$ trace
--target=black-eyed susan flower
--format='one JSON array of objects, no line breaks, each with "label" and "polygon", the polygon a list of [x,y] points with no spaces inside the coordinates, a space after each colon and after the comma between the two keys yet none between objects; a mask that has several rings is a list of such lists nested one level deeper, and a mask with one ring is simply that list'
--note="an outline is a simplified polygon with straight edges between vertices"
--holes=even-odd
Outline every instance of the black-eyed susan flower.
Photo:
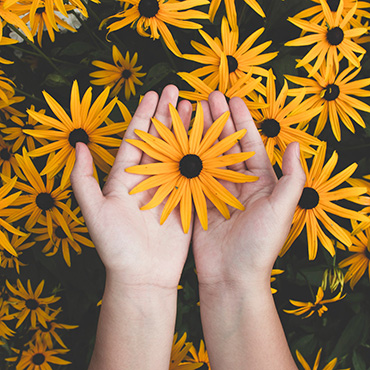
[{"label": "black-eyed susan flower", "polygon": [[332,241],[328,235],[323,231],[326,230],[333,236],[348,247],[352,245],[352,242],[349,231],[338,225],[327,213],[333,214],[342,218],[353,219],[361,221],[369,221],[366,216],[358,212],[339,206],[335,202],[339,200],[354,198],[366,192],[366,188],[360,187],[350,187],[333,190],[345,182],[353,173],[357,167],[356,162],[349,166],[331,178],[330,177],[338,161],[338,155],[335,151],[324,166],[326,151],[326,143],[324,143],[317,149],[317,153],[313,158],[310,170],[309,171],[306,159],[302,158],[301,162],[306,175],[306,183],[294,215],[292,226],[285,243],[280,253],[280,256],[284,255],[290,247],[295,239],[299,236],[305,225],[308,243],[308,254],[310,261],[316,258],[319,239],[323,246],[333,257],[335,254],[335,249]]},{"label": "black-eyed susan flower", "polygon": [[169,370],[177,370],[181,369],[186,370],[194,370],[200,368],[203,364],[195,363],[182,363],[185,359],[185,358],[189,351],[192,346],[192,343],[186,341],[187,333],[186,335],[186,331],[181,338],[177,342],[178,333],[175,333],[172,346],[170,362]]},{"label": "black-eyed susan flower", "polygon": [[111,89],[110,97],[116,96],[123,87],[124,89],[125,99],[129,100],[131,93],[134,97],[136,94],[135,84],[140,86],[144,84],[138,79],[146,75],[146,73],[139,73],[143,66],[135,66],[137,62],[138,56],[137,52],[133,56],[131,60],[129,52],[128,50],[124,58],[117,47],[113,45],[112,50],[112,54],[114,65],[104,62],[96,60],[92,61],[93,65],[101,69],[102,70],[90,73],[90,77],[96,78],[90,81],[92,85],[98,85],[108,87]]},{"label": "black-eyed susan flower", "polygon": [[355,97],[370,97],[370,91],[362,88],[370,86],[370,78],[358,80],[353,80],[362,69],[352,66],[348,67],[339,74],[331,73],[326,73],[326,66],[322,65],[319,71],[312,73],[312,66],[307,63],[304,67],[312,78],[308,78],[286,75],[285,77],[292,82],[303,87],[289,90],[288,94],[294,96],[298,95],[304,91],[309,96],[302,104],[303,109],[309,109],[319,107],[323,107],[318,118],[315,128],[314,135],[317,136],[321,133],[328,121],[336,139],[340,142],[341,138],[340,121],[353,133],[355,132],[353,121],[365,129],[365,122],[357,110],[370,112],[370,106]]},{"label": "black-eyed susan flower", "polygon": [[70,350],[66,349],[48,349],[45,343],[36,341],[35,344],[31,342],[28,350],[18,351],[20,350],[12,349],[16,352],[17,356],[5,359],[9,362],[15,362],[19,361],[16,366],[16,370],[50,370],[51,368],[50,364],[65,365],[71,364],[71,362],[62,359],[56,356],[61,355],[66,353]]},{"label": "black-eyed susan flower", "polygon": [[[1,129],[2,134],[4,134],[3,139],[6,141],[14,141],[12,149],[14,153],[18,151],[25,144],[27,151],[30,151],[36,149],[35,140],[42,146],[44,146],[48,143],[46,139],[36,137],[34,138],[24,132],[24,130],[37,129],[45,129],[41,125],[37,125],[38,122],[29,115],[26,123],[21,119],[19,117],[15,116],[10,117],[10,120],[16,125],[10,127],[9,123],[5,128]],[[38,112],[41,114],[45,114],[45,110],[43,109]],[[35,107],[31,104],[30,110],[34,111]]]},{"label": "black-eyed susan flower", "polygon": [[[259,101],[257,92],[266,95],[266,88],[261,83],[261,77],[254,79],[252,76],[252,69],[246,75],[241,78],[229,89],[224,93],[226,97],[231,98],[235,96],[240,97],[245,103],[250,111],[252,116],[254,117],[254,112],[258,109],[266,107],[266,103]],[[208,100],[209,96],[214,90],[202,80],[190,73],[184,72],[179,72],[178,75],[196,90],[192,92],[181,90],[178,95],[185,99],[197,102],[204,100]]]},{"label": "black-eyed susan flower", "polygon": [[13,320],[15,316],[15,314],[9,314],[8,305],[3,303],[5,301],[1,300],[0,305],[0,338],[9,339],[9,337],[12,337],[15,333],[15,331],[9,328],[7,322]]},{"label": "black-eyed susan flower", "polygon": [[182,56],[170,31],[167,26],[167,24],[184,29],[199,29],[203,26],[195,22],[190,21],[190,19],[207,19],[210,17],[201,11],[190,9],[195,7],[209,4],[209,0],[201,0],[183,1],[173,0],[169,1],[161,0],[126,0],[125,2],[133,6],[125,10],[107,18],[104,22],[113,18],[122,18],[106,27],[109,33],[130,25],[134,27],[141,36],[156,39],[162,37],[168,49],[178,56]]},{"label": "black-eyed susan flower", "polygon": [[342,18],[344,2],[340,0],[338,8],[334,16],[325,0],[320,0],[325,18],[324,24],[316,24],[295,17],[287,19],[292,23],[303,30],[313,33],[287,42],[285,46],[305,46],[315,44],[311,49],[297,65],[297,68],[309,63],[316,58],[316,60],[310,73],[310,77],[316,72],[324,62],[327,64],[327,74],[330,74],[333,69],[335,74],[339,71],[339,61],[341,57],[344,57],[356,67],[360,67],[360,58],[356,54],[364,54],[366,50],[354,42],[352,38],[360,36],[367,32],[366,27],[356,27],[348,28],[349,21],[353,16],[358,6],[356,1],[351,9]]},{"label": "black-eyed susan flower", "polygon": [[69,196],[71,190],[63,190],[59,187],[54,187],[54,179],[47,176],[45,182],[32,162],[24,147],[23,156],[16,154],[17,161],[27,180],[26,184],[18,180],[14,185],[15,189],[22,190],[23,193],[14,201],[14,206],[22,206],[22,209],[10,210],[3,210],[2,213],[7,216],[7,222],[14,222],[28,216],[25,226],[26,230],[33,227],[42,215],[46,216],[48,232],[51,238],[52,232],[52,227],[53,219],[57,219],[62,227],[65,233],[73,239],[67,224],[60,211],[63,210],[69,214],[76,222],[80,222],[74,214],[64,202]]},{"label": "black-eyed susan flower", "polygon": [[297,309],[289,310],[284,309],[284,312],[298,316],[303,315],[307,313],[307,315],[303,318],[307,318],[311,316],[316,312],[320,318],[328,309],[325,304],[336,302],[344,298],[346,294],[342,295],[342,292],[339,292],[335,297],[328,299],[324,299],[324,291],[320,285],[317,292],[315,302],[304,302],[292,300],[289,300],[290,303],[298,308]]},{"label": "black-eyed susan flower", "polygon": [[202,364],[202,365],[199,370],[211,370],[208,354],[206,349],[205,348],[204,341],[202,340],[201,339],[199,347],[199,351],[197,351],[193,344],[189,349],[189,354],[186,356],[185,361],[191,363],[195,363]]},{"label": "black-eyed susan flower", "polygon": [[[46,101],[53,112],[58,119],[53,118],[41,113],[30,110],[27,111],[30,116],[48,128],[52,128],[55,130],[25,130],[25,133],[34,137],[45,138],[52,143],[34,150],[29,153],[30,156],[35,157],[43,156],[52,153],[57,153],[48,162],[44,169],[42,170],[41,175],[47,174],[52,177],[63,170],[63,174],[61,180],[61,188],[63,189],[69,184],[71,172],[73,168],[75,160],[75,146],[78,141],[84,142],[89,148],[94,159],[94,163],[104,172],[108,172],[114,161],[114,158],[103,146],[114,147],[120,147],[121,139],[112,137],[123,130],[121,123],[106,125],[102,125],[116,104],[117,98],[115,98],[104,107],[109,94],[109,88],[106,88],[96,99],[92,105],[92,91],[91,87],[87,89],[81,101],[78,84],[75,80],[72,87],[70,102],[71,112],[70,118],[60,104],[50,96],[47,92],[43,92]],[[101,162],[107,163],[104,167],[100,167]],[[94,171],[97,179],[96,168]]]},{"label": "black-eyed susan flower", "polygon": [[10,178],[14,175],[24,180],[25,180],[25,178],[21,171],[20,172],[19,166],[15,158],[15,156],[13,152],[13,145],[5,142],[1,136],[0,138],[0,168],[1,174],[6,176]]},{"label": "black-eyed susan flower", "polygon": [[[311,368],[307,362],[297,349],[296,351],[296,355],[299,362],[303,367],[304,370],[318,370],[319,368],[320,359],[321,359],[322,348],[321,347],[317,354],[313,367]],[[337,358],[332,359],[327,365],[326,364],[322,370],[333,370],[337,363]],[[345,370],[350,370],[350,368],[346,368],[348,369],[342,369]]]},{"label": "black-eyed susan flower", "polygon": [[30,234],[24,236],[14,235],[10,238],[5,230],[4,232],[10,243],[16,252],[17,256],[11,255],[8,251],[4,250],[0,250],[0,266],[4,268],[15,268],[18,274],[20,274],[20,266],[27,266],[19,260],[21,255],[22,255],[23,251],[33,246],[36,242],[26,242]]},{"label": "black-eyed susan flower", "polygon": [[195,209],[203,229],[208,229],[206,197],[211,201],[225,218],[231,217],[226,204],[241,210],[246,208],[222,185],[215,178],[240,183],[256,181],[257,177],[234,171],[219,168],[244,161],[253,156],[254,152],[245,152],[220,156],[230,148],[245,135],[246,129],[240,130],[213,145],[221,133],[230,113],[226,112],[212,124],[202,139],[203,127],[203,111],[200,103],[198,103],[193,126],[189,136],[186,131],[177,110],[170,104],[169,106],[174,133],[155,118],[151,119],[162,140],[150,134],[140,130],[135,130],[136,135],[143,140],[127,139],[128,142],[142,150],[151,157],[158,161],[157,163],[139,165],[126,168],[126,172],[152,176],[138,184],[129,193],[133,194],[156,187],[158,189],[150,202],[140,209],[145,210],[158,206],[169,195],[161,215],[160,224],[163,224],[175,207],[180,203],[180,211],[183,230],[187,233],[190,225],[192,209],[192,200],[194,201]]},{"label": "black-eyed susan flower", "polygon": [[[25,236],[28,235],[15,228],[7,221],[5,221],[4,216],[6,216],[8,212],[12,213],[18,211],[16,210],[9,209],[9,206],[14,204],[14,203],[21,194],[21,191],[8,195],[12,190],[16,183],[17,179],[15,176],[13,179],[9,179],[0,189],[0,226],[6,230],[14,234],[21,236]],[[17,256],[17,253],[14,248],[9,241],[8,236],[0,229],[0,247],[8,252],[12,255]]]},{"label": "black-eyed susan flower", "polygon": [[33,338],[36,342],[41,342],[45,344],[48,349],[53,349],[54,346],[53,339],[63,348],[67,348],[57,331],[62,330],[69,330],[74,329],[78,327],[78,325],[72,325],[62,324],[55,321],[58,314],[61,312],[62,308],[57,309],[53,312],[48,312],[50,311],[47,307],[46,312],[52,319],[46,322],[47,326],[44,326],[40,324],[33,328],[31,326],[30,330],[35,330]]},{"label": "black-eyed susan flower", "polygon": [[252,46],[257,39],[263,33],[264,28],[259,29],[246,38],[239,47],[239,29],[230,29],[226,17],[223,17],[221,27],[221,40],[218,38],[213,38],[203,31],[199,30],[201,35],[208,45],[208,47],[195,41],[191,41],[192,46],[200,53],[199,55],[189,54],[182,54],[184,58],[206,65],[204,67],[194,70],[190,73],[197,77],[201,77],[208,76],[203,80],[213,90],[217,89],[224,93],[231,87],[236,84],[236,82],[253,68],[253,74],[264,76],[268,76],[268,71],[258,65],[266,63],[275,58],[278,52],[262,54],[270,45],[272,41],[268,41],[252,48]]},{"label": "black-eyed susan flower", "polygon": [[[288,86],[286,82],[276,98],[275,76],[270,68],[266,88],[266,103],[267,107],[263,108],[259,111],[254,112],[253,117],[259,130],[268,155],[272,164],[276,163],[276,147],[282,152],[284,152],[288,144],[295,141],[300,143],[300,147],[303,152],[313,155],[315,151],[310,145],[318,146],[321,145],[321,141],[305,132],[299,129],[295,128],[302,120],[309,120],[321,112],[322,107],[316,107],[309,110],[300,106],[304,97],[304,93],[302,93],[286,105],[286,100],[288,93]],[[263,101],[262,96],[259,101]]]},{"label": "black-eyed susan flower", "polygon": [[18,328],[25,320],[29,315],[31,326],[35,328],[38,322],[45,327],[47,326],[46,321],[51,320],[51,316],[45,312],[46,308],[51,304],[57,302],[60,298],[53,295],[42,299],[40,296],[44,287],[45,282],[43,279],[33,292],[30,280],[27,281],[27,291],[19,279],[17,279],[17,287],[13,287],[6,279],[6,285],[8,289],[13,295],[13,296],[9,298],[9,302],[18,312],[16,316],[17,321],[16,328]]},{"label": "black-eyed susan flower", "polygon": [[[78,206],[76,209],[72,211],[75,216],[73,219],[64,209],[62,213],[62,216],[70,232],[71,238],[66,234],[58,219],[53,219],[53,228],[52,237],[49,237],[47,221],[45,216],[41,216],[37,222],[43,227],[35,227],[30,229],[30,233],[39,234],[33,239],[36,241],[48,241],[42,250],[42,251],[47,256],[53,256],[61,249],[65,262],[71,268],[70,247],[78,254],[82,253],[81,245],[84,245],[93,249],[94,245],[91,240],[80,234],[88,234],[87,226],[82,226],[83,222],[83,218],[78,216],[80,210]],[[72,207],[70,198],[66,204],[68,208]],[[81,223],[77,223],[75,219],[77,216]]]},{"label": "black-eyed susan flower", "polygon": [[21,117],[25,117],[26,115],[20,111],[14,108],[12,105],[23,101],[26,98],[23,96],[15,96],[15,93],[9,90],[7,90],[3,89],[2,92],[0,88],[1,93],[0,94],[0,112],[2,113],[2,117],[5,121],[7,120],[13,115]]},{"label": "black-eyed susan flower", "polygon": [[[339,263],[339,268],[345,268],[349,267],[344,277],[345,282],[349,282],[352,290],[354,287],[365,273],[367,271],[370,280],[370,228],[368,227],[364,230],[358,232],[355,236],[351,236],[352,244],[346,248],[339,245],[340,248],[346,250],[352,254],[340,262]],[[355,222],[353,222],[353,226],[357,226]]]}]

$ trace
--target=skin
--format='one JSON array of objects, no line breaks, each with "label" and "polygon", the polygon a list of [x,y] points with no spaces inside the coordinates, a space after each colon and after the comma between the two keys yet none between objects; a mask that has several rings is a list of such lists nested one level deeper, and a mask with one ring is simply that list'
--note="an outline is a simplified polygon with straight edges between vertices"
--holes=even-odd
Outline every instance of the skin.
[{"label": "skin", "polygon": [[[305,176],[300,164],[298,143],[289,145],[284,156],[282,177],[278,182],[269,161],[259,134],[243,101],[238,98],[230,99],[229,106],[221,93],[215,92],[210,95],[208,102],[202,102],[205,116],[205,131],[226,109],[232,112],[221,138],[245,127],[248,133],[230,152],[255,151],[255,155],[245,163],[234,165],[229,168],[258,176],[259,180],[253,183],[224,185],[246,206],[246,212],[230,209],[231,218],[227,221],[210,204],[208,208],[209,229],[204,232],[197,218],[187,234],[183,234],[178,207],[161,227],[158,222],[164,205],[142,212],[138,209],[152,198],[153,192],[147,191],[133,195],[127,193],[146,177],[124,172],[127,167],[152,161],[138,149],[123,141],[106,184],[102,191],[93,176],[91,156],[86,144],[76,143],[76,162],[71,178],[73,189],[95,246],[106,268],[106,285],[98,327],[96,343],[89,370],[130,369],[168,369],[175,323],[177,287],[187,255],[191,237],[199,282],[201,315],[206,344],[210,357],[212,370],[223,369],[296,369],[287,344],[270,291],[270,276],[272,267],[288,233],[293,215],[305,182]],[[124,137],[135,138],[134,129],[140,129],[156,135],[149,119],[154,116],[169,127],[171,122],[168,106],[170,102],[177,108],[186,128],[188,128],[191,116],[191,104],[185,100],[177,104],[178,89],[171,84],[163,90],[160,99],[154,91],[147,93],[140,104]]]}]

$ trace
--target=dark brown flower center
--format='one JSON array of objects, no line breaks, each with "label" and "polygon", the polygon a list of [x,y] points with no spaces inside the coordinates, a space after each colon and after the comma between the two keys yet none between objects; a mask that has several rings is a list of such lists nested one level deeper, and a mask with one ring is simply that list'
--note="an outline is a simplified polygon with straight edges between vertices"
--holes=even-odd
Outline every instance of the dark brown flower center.
[{"label": "dark brown flower center", "polygon": [[40,365],[44,363],[45,362],[45,358],[44,354],[40,353],[37,353],[33,355],[32,360],[33,364],[38,365]]},{"label": "dark brown flower center", "polygon": [[39,307],[39,303],[34,299],[30,299],[26,300],[26,304],[25,302],[27,308],[31,310],[34,310],[38,308]]},{"label": "dark brown flower center", "polygon": [[336,99],[339,95],[340,91],[339,86],[338,86],[335,84],[331,84],[327,85],[326,89],[324,89],[325,92],[323,97],[328,101],[331,101]]},{"label": "dark brown flower center", "polygon": [[45,12],[45,7],[40,7],[38,8],[37,8],[36,12],[37,14],[41,14]]},{"label": "dark brown flower center", "polygon": [[75,147],[77,142],[82,142],[86,144],[90,143],[89,142],[89,137],[85,130],[81,128],[77,128],[79,129],[74,129],[74,130],[70,132],[68,140],[71,145],[71,146]]},{"label": "dark brown flower center", "polygon": [[327,36],[327,41],[332,45],[336,46],[340,44],[343,40],[344,38],[344,34],[343,30],[340,27],[336,27],[331,29],[327,32],[326,38]]},{"label": "dark brown flower center", "polygon": [[369,261],[370,259],[370,252],[368,248],[365,248],[365,256]]},{"label": "dark brown flower center", "polygon": [[159,9],[159,5],[157,0],[140,0],[140,2],[138,8],[140,14],[144,17],[149,18],[153,17],[158,13]]},{"label": "dark brown flower center", "polygon": [[5,258],[10,258],[14,257],[14,256],[10,254],[7,250],[2,250],[3,253]]},{"label": "dark brown flower center", "polygon": [[197,369],[200,370],[208,370],[209,368],[207,364],[206,363],[202,363],[204,364],[199,368]]},{"label": "dark brown flower center", "polygon": [[8,149],[7,148],[3,148],[2,150],[1,148],[0,154],[0,158],[3,160],[7,161],[11,158],[11,154],[10,154]]},{"label": "dark brown flower center", "polygon": [[238,67],[238,63],[236,59],[232,56],[231,55],[227,55],[227,59],[229,72],[230,73],[234,72]]},{"label": "dark brown flower center", "polygon": [[125,69],[124,71],[123,69],[122,76],[124,79],[128,79],[132,76],[132,72],[129,70]]},{"label": "dark brown flower center", "polygon": [[329,7],[332,12],[336,12],[338,8],[340,1],[341,0],[327,0],[327,3]]},{"label": "dark brown flower center", "polygon": [[58,238],[62,239],[67,238],[67,236],[65,232],[64,231],[61,226],[58,226],[55,230],[55,234]]},{"label": "dark brown flower center", "polygon": [[261,129],[263,134],[268,137],[275,137],[279,134],[280,130],[280,124],[274,119],[265,119],[261,124]]},{"label": "dark brown flower center", "polygon": [[323,304],[321,303],[319,303],[313,307],[312,306],[312,310],[317,312],[318,311],[323,307]]},{"label": "dark brown flower center", "polygon": [[316,207],[318,205],[319,201],[319,196],[318,192],[314,189],[310,187],[305,187],[303,190],[301,197],[298,204],[302,209],[312,209]]},{"label": "dark brown flower center", "polygon": [[49,210],[54,207],[54,200],[52,197],[49,193],[41,193],[37,195],[36,199],[36,203],[39,208],[43,210]]},{"label": "dark brown flower center", "polygon": [[39,326],[39,329],[43,332],[49,332],[51,330],[52,326],[51,327],[51,322],[47,321],[46,320],[47,327],[45,327],[42,325]]},{"label": "dark brown flower center", "polygon": [[182,158],[179,164],[180,173],[184,176],[188,178],[193,178],[198,176],[202,170],[203,169],[203,165],[201,159],[196,155],[192,154],[188,154]]},{"label": "dark brown flower center", "polygon": [[25,130],[25,129],[29,130],[30,129],[34,129],[34,126],[31,124],[25,124],[22,129]]}]

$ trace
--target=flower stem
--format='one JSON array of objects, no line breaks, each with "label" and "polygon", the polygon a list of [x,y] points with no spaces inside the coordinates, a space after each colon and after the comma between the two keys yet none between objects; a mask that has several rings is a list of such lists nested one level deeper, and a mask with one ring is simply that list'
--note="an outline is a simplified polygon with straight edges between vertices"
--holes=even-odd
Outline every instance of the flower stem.
[{"label": "flower stem", "polygon": [[168,49],[162,37],[160,37],[160,41],[167,57],[171,65],[176,72],[178,69],[176,65],[175,61],[172,55]]},{"label": "flower stem", "polygon": [[14,86],[14,90],[18,93],[25,96],[30,99],[34,100],[36,102],[40,103],[45,106],[45,101],[39,98],[35,97],[35,96],[25,92],[22,90],[15,87]]}]

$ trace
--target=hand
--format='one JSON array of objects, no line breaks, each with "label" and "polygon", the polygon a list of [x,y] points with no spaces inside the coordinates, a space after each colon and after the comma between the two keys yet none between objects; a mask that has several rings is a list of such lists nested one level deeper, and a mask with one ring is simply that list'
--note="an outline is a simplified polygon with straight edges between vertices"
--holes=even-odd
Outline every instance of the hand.
[{"label": "hand", "polygon": [[[72,186],[91,236],[101,259],[108,271],[118,273],[122,282],[129,285],[150,285],[176,289],[187,255],[190,242],[191,232],[184,234],[181,227],[180,215],[178,210],[173,211],[163,226],[159,224],[160,217],[163,206],[159,206],[153,209],[144,211],[138,209],[152,198],[153,192],[147,191],[133,195],[129,195],[129,191],[146,177],[125,172],[125,168],[135,165],[148,163],[153,161],[140,150],[123,140],[104,188],[101,190],[93,175],[92,158],[86,145],[77,142],[76,149],[76,162],[71,177]],[[157,135],[156,131],[151,122],[151,117],[155,117],[168,127],[172,124],[169,109],[169,102],[176,107],[178,98],[178,91],[175,86],[169,85],[163,91],[158,102],[158,95],[154,92],[148,92],[144,97],[132,119],[124,138],[135,138],[134,129],[139,129]],[[189,126],[192,110],[191,105],[187,100],[179,103],[177,109],[185,125]]]},{"label": "hand", "polygon": [[230,220],[223,218],[216,208],[209,203],[208,212],[209,227],[207,231],[203,230],[198,220],[195,222],[193,234],[193,250],[200,287],[216,286],[220,284],[243,286],[251,281],[269,283],[272,267],[288,234],[295,209],[301,195],[305,182],[305,175],[300,163],[299,154],[299,146],[296,142],[288,146],[283,159],[283,177],[278,181],[268,157],[259,133],[251,116],[244,102],[239,98],[232,98],[228,105],[222,93],[215,91],[209,97],[208,102],[202,102],[204,110],[205,130],[222,114],[230,108],[231,116],[224,129],[220,139],[242,128],[248,129],[246,135],[226,154],[244,151],[254,151],[255,155],[245,162],[228,167],[232,170],[259,177],[258,181],[241,184],[223,183],[225,187],[235,195],[245,207],[245,211],[230,209]]}]

